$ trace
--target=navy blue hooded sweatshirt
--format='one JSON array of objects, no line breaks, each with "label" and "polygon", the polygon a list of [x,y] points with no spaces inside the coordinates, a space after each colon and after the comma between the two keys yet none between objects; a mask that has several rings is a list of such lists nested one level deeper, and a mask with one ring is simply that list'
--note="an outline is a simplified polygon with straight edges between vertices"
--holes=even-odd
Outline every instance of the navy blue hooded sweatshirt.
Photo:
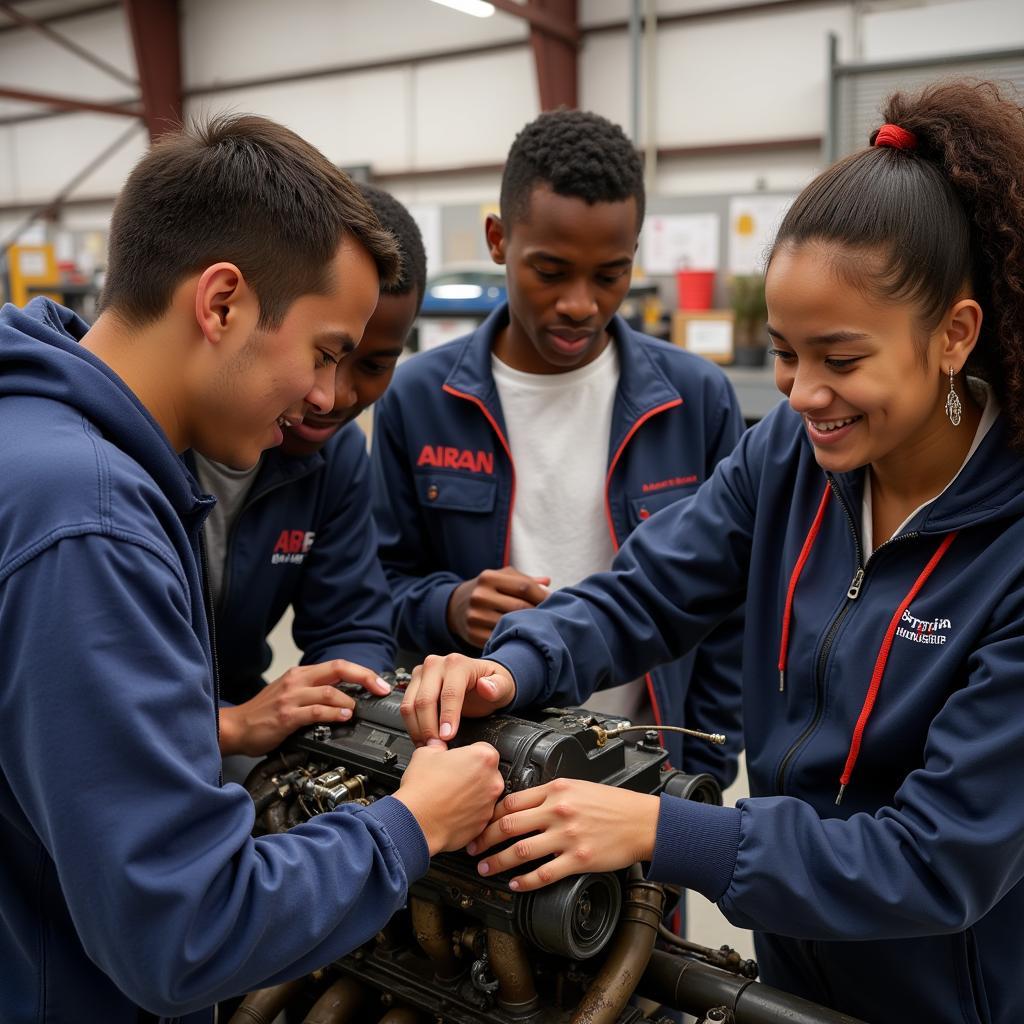
[{"label": "navy blue hooded sweatshirt", "polygon": [[[1020,1024],[1024,1019],[1024,797],[1024,465],[1010,450],[1001,417],[950,488],[869,558],[860,545],[860,516],[865,470],[826,478],[815,459],[800,417],[784,404],[749,432],[693,499],[661,512],[635,531],[611,569],[551,597],[542,608],[504,617],[484,654],[507,665],[518,683],[515,705],[579,702],[607,676],[636,674],[689,648],[746,596],[742,696],[751,797],[734,808],[709,807],[663,796],[651,877],[698,889],[736,925],[756,929],[764,980],[877,1024]],[[784,619],[789,621],[783,690],[779,670]],[[856,750],[857,722],[869,712]],[[868,686],[881,679],[871,708]]]},{"label": "navy blue hooded sweatshirt", "polygon": [[252,840],[253,805],[240,786],[220,786],[214,675],[197,551],[199,531],[210,505],[159,427],[117,375],[76,343],[88,328],[77,316],[39,298],[22,311],[8,304],[0,313],[0,714],[0,1001],[4,1023],[83,1020],[135,1024],[138,1006],[159,1015],[210,1021],[216,1000],[314,970],[371,937],[404,902],[408,884],[427,871],[427,850],[420,828],[404,806],[390,796],[369,807],[326,814],[283,835]]},{"label": "navy blue hooded sweatshirt", "polygon": [[395,649],[391,629],[392,604],[389,589],[377,556],[377,538],[372,518],[369,467],[365,436],[357,424],[347,424],[318,452],[306,457],[289,457],[276,448],[264,453],[258,473],[229,533],[221,599],[214,611],[222,698],[237,704],[252,698],[262,687],[273,654],[265,639],[290,604],[294,608],[293,638],[303,653],[302,664],[315,664],[340,657],[380,673],[393,670]]},{"label": "navy blue hooded sweatshirt", "polygon": [[[447,604],[455,587],[484,570],[508,565],[515,475],[491,364],[494,338],[508,323],[508,305],[498,308],[473,334],[417,356],[400,366],[388,391],[377,403],[372,454],[375,516],[380,534],[381,558],[393,592],[399,645],[417,653],[476,652],[447,630]],[[744,427],[736,399],[726,376],[712,363],[631,329],[621,317],[614,317],[608,329],[619,348],[620,376],[613,409],[606,486],[607,523],[616,549],[639,523],[665,506],[693,494],[735,445]],[[670,733],[662,734],[673,764],[691,772],[711,772],[724,787],[735,777],[740,730],[739,689],[740,618],[736,616],[693,651],[649,674],[648,689],[657,722],[728,734],[731,742],[725,749]],[[617,676],[609,686],[639,676]]]}]

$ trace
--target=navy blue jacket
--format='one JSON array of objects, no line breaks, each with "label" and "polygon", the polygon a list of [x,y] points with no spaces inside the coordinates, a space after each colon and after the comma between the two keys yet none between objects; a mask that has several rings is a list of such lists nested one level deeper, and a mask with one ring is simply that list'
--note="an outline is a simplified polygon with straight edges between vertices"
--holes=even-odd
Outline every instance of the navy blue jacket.
[{"label": "navy blue jacket", "polygon": [[[399,367],[389,390],[377,404],[373,448],[375,507],[383,563],[394,595],[398,644],[417,653],[445,653],[454,649],[477,653],[447,630],[447,604],[454,587],[484,570],[508,564],[515,475],[491,365],[494,337],[508,322],[507,306],[502,306],[473,334],[413,358]],[[619,316],[608,327],[619,349],[620,377],[613,410],[606,491],[608,524],[616,549],[647,516],[693,493],[734,446],[743,428],[732,386],[717,367],[674,346],[633,331]],[[674,764],[692,772],[710,771],[724,786],[734,778],[739,742],[739,619],[699,648],[651,674],[647,684],[657,721],[728,734],[732,742],[725,749],[670,733],[662,734]],[[634,678],[627,675],[609,681],[609,686]]]},{"label": "navy blue jacket", "polygon": [[5,1023],[88,1020],[136,1024],[138,1006],[169,1017],[188,1013],[209,1021],[205,1008],[222,998],[309,972],[370,938],[405,901],[408,883],[427,871],[427,848],[416,821],[394,797],[367,807],[322,815],[286,834],[252,839],[253,803],[239,785],[220,786],[214,673],[198,559],[199,532],[210,505],[158,425],[114,372],[77,343],[88,327],[73,314],[41,298],[22,311],[8,304],[0,313],[0,715],[0,1015]]},{"label": "navy blue jacket", "polygon": [[[578,702],[607,676],[635,674],[687,650],[746,595],[743,676],[745,736],[752,797],[735,808],[706,807],[663,796],[651,876],[701,890],[735,925],[759,930],[758,950],[766,981],[878,1024],[912,1021],[933,1024],[1017,1024],[1024,1019],[1024,798],[1024,686],[1024,460],[1010,451],[1001,417],[951,488],[867,560],[859,542],[864,470],[838,475],[794,594],[784,691],[779,680],[780,635],[789,583],[827,485],[798,416],[784,404],[749,432],[693,500],[665,510],[634,532],[610,571],[552,596],[544,607],[504,617],[485,653],[509,667],[517,682],[516,705]],[[878,694],[842,804],[835,803],[851,740],[889,631],[893,636]],[[959,531],[915,596],[911,593],[940,546]]]},{"label": "navy blue jacket", "polygon": [[377,540],[372,518],[368,459],[364,434],[356,423],[344,426],[318,453],[303,458],[289,457],[275,448],[264,453],[257,476],[230,530],[220,601],[214,611],[222,697],[237,704],[254,696],[264,684],[262,676],[272,661],[272,652],[265,639],[290,604],[294,608],[293,638],[303,654],[302,664],[314,664],[338,657],[380,672],[393,669],[395,649],[391,631],[392,605],[387,583],[377,557]]}]

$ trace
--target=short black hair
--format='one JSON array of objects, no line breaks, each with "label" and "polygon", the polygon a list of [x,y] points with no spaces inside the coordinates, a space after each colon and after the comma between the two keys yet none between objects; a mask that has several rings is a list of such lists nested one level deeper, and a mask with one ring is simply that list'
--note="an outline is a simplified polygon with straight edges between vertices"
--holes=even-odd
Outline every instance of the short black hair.
[{"label": "short black hair", "polygon": [[644,216],[645,194],[642,165],[638,152],[619,126],[599,115],[585,111],[560,109],[542,114],[523,128],[512,143],[503,174],[500,197],[501,217],[509,230],[514,220],[523,220],[528,216],[530,196],[537,185],[546,184],[558,195],[580,198],[587,203],[626,201],[631,197],[636,199],[638,232]]},{"label": "short black hair", "polygon": [[358,187],[363,197],[374,211],[382,227],[393,235],[398,244],[401,257],[401,268],[395,280],[381,287],[381,294],[404,295],[415,289],[420,304],[423,300],[426,284],[426,255],[421,233],[416,222],[405,206],[388,192],[372,184],[359,182]]},{"label": "short black hair", "polygon": [[302,295],[330,293],[330,265],[342,240],[349,239],[365,248],[375,263],[382,285],[386,286],[398,273],[399,257],[395,240],[384,230],[351,179],[310,144],[282,125],[256,115],[221,115],[163,136],[136,165],[119,196],[112,215],[106,280],[99,309],[110,309],[134,327],[158,320],[168,309],[175,289],[187,276],[223,259],[238,265],[259,300],[261,328],[278,328],[291,304]]}]

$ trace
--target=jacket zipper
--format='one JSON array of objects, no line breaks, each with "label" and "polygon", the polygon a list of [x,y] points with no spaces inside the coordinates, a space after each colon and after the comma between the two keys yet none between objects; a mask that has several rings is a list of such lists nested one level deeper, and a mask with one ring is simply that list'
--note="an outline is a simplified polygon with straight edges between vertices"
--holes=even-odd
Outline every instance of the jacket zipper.
[{"label": "jacket zipper", "polygon": [[[202,573],[202,581],[204,604],[208,621],[208,633],[210,642],[213,677],[215,730],[219,748],[220,732],[219,714],[220,710],[220,683],[215,621],[213,610],[212,596],[209,589],[209,574],[205,540],[200,526],[199,532],[198,543]],[[219,766],[218,771],[218,786],[223,786],[223,771]]]},{"label": "jacket zipper", "polygon": [[[815,676],[815,706],[811,721],[787,750],[779,766],[776,779],[776,790],[779,795],[784,794],[785,773],[794,756],[815,731],[820,722],[824,709],[823,701],[824,677],[831,648],[840,627],[854,602],[859,598],[867,572],[879,552],[895,543],[917,539],[919,532],[910,533],[891,538],[874,550],[865,562],[854,519],[845,499],[830,476],[829,485],[843,510],[855,547],[857,567],[847,592],[846,600],[827,630],[816,665]],[[871,485],[866,481],[865,486]]]},{"label": "jacket zipper", "polygon": [[[681,397],[647,411],[634,421],[616,451],[612,454],[605,481],[604,493],[606,517],[614,549],[617,555],[621,545],[615,527],[611,507],[610,491],[612,478],[620,458],[631,440],[640,427],[659,413],[675,408],[683,404]],[[645,687],[655,719],[655,723],[659,730],[663,722],[661,711],[658,702],[652,672],[647,672],[644,676]],[[659,732],[661,746],[665,747],[664,734]]]}]

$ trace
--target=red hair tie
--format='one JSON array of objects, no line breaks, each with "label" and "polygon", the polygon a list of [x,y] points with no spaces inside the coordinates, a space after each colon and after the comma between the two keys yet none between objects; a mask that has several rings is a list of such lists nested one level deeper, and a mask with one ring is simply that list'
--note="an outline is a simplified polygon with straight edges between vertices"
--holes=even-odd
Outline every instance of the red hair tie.
[{"label": "red hair tie", "polygon": [[885,146],[905,150],[914,150],[917,146],[917,138],[913,133],[893,124],[885,124],[877,132],[874,142],[874,146]]}]

